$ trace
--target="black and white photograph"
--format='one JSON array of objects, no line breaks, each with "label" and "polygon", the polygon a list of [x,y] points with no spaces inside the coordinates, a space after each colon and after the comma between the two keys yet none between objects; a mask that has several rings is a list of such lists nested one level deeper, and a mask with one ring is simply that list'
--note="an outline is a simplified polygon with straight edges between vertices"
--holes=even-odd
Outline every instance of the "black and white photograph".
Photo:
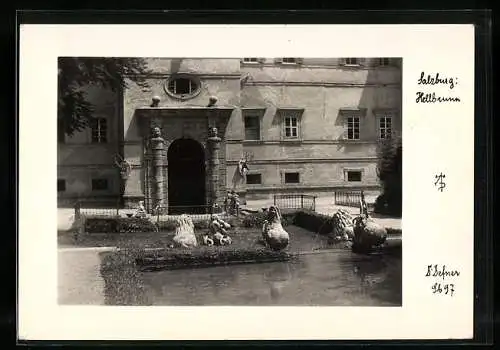
[{"label": "black and white photograph", "polygon": [[19,340],[179,341],[216,340],[344,340],[465,339],[474,335],[476,230],[474,216],[478,203],[474,193],[477,120],[475,116],[475,26],[463,25],[257,25],[137,24],[106,24],[25,24],[20,29],[19,64],[19,220],[18,292]]},{"label": "black and white photograph", "polygon": [[58,57],[57,135],[58,301],[60,305],[198,306],[363,306],[402,307],[402,57],[250,57],[234,58],[90,57]]}]

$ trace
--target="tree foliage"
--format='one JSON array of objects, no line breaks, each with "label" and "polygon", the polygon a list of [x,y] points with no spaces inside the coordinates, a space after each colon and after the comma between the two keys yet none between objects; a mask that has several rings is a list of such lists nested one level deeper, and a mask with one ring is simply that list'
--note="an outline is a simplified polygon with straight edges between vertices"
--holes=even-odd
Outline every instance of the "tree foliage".
[{"label": "tree foliage", "polygon": [[58,120],[62,122],[61,126],[63,127],[66,134],[70,136],[76,131],[80,131],[87,127],[94,116],[94,106],[87,98],[85,91],[85,87],[90,86],[98,86],[115,92],[128,87],[130,81],[142,87],[148,87],[146,77],[150,72],[147,65],[147,60],[140,58],[124,58],[60,57],[58,63]]},{"label": "tree foliage", "polygon": [[401,138],[391,138],[380,143],[378,153],[378,163],[377,170],[379,179],[382,185],[383,192],[377,199],[375,206],[375,211],[379,213],[400,216],[402,212],[402,143]]}]

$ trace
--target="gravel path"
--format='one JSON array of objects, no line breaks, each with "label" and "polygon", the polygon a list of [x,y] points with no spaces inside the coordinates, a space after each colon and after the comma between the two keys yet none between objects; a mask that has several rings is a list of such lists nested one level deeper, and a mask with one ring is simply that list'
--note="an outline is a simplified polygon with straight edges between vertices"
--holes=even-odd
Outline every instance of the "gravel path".
[{"label": "gravel path", "polygon": [[60,248],[58,251],[58,300],[59,304],[70,304],[74,301],[78,301],[78,304],[99,305],[104,305],[104,281],[101,276],[100,271],[100,259],[98,254],[104,250],[112,250],[112,248]]}]

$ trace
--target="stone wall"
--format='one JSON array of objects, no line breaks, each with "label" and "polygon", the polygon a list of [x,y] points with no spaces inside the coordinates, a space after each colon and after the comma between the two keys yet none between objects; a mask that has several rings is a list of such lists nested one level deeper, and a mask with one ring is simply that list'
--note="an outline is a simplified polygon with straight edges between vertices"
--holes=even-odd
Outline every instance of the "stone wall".
[{"label": "stone wall", "polygon": [[[58,179],[66,182],[66,190],[58,193],[59,206],[71,206],[79,198],[100,202],[116,202],[120,192],[120,179],[118,170],[114,165],[114,157],[120,150],[122,136],[120,132],[121,126],[120,110],[118,94],[96,86],[89,86],[85,89],[88,99],[95,105],[95,116],[106,118],[108,127],[106,143],[91,143],[91,128],[78,132],[71,137],[66,136],[64,143],[59,143],[57,152],[58,170]],[[92,191],[92,179],[106,179],[108,183],[108,190]]]},{"label": "stone wall", "polygon": [[[336,188],[361,188],[377,190],[378,184],[376,173],[376,152],[378,140],[378,113],[387,111],[393,114],[393,128],[397,133],[401,133],[401,60],[394,60],[390,67],[379,67],[376,59],[363,59],[359,67],[345,67],[338,58],[304,58],[299,65],[277,63],[273,58],[261,59],[258,64],[243,64],[239,58],[221,59],[155,59],[148,59],[153,73],[148,79],[150,87],[143,89],[132,83],[121,96],[90,87],[89,91],[98,108],[98,114],[109,119],[109,142],[105,144],[90,144],[90,130],[79,133],[58,148],[58,177],[67,179],[67,190],[58,197],[105,195],[119,196],[119,175],[113,164],[113,155],[122,152],[131,165],[132,170],[125,189],[125,195],[136,200],[145,197],[147,188],[144,182],[146,170],[144,137],[150,132],[150,119],[156,119],[168,144],[181,136],[194,138],[206,148],[208,118],[198,112],[188,113],[189,107],[206,107],[210,96],[218,97],[217,106],[229,106],[234,108],[229,118],[221,118],[217,126],[221,140],[218,196],[223,197],[230,184],[239,159],[247,152],[253,156],[249,164],[251,172],[262,174],[262,185],[248,185],[249,198],[267,196],[280,192],[327,193]],[[192,99],[180,100],[165,92],[165,85],[171,74],[191,74],[201,81],[200,91]],[[300,140],[292,143],[282,140],[283,128],[280,111],[283,107],[301,109]],[[248,108],[262,110],[261,141],[244,141],[244,116]],[[344,140],[345,128],[344,109],[363,110],[360,141],[348,141]],[[153,95],[160,98],[159,109],[184,108],[183,114],[141,118],[138,111],[150,107]],[[110,189],[104,194],[92,193],[89,186],[92,176],[109,177]],[[346,182],[345,169],[360,169],[363,173],[362,182],[356,183]],[[300,184],[283,184],[283,174],[287,171],[300,172]],[[168,175],[168,163],[163,172]]]}]

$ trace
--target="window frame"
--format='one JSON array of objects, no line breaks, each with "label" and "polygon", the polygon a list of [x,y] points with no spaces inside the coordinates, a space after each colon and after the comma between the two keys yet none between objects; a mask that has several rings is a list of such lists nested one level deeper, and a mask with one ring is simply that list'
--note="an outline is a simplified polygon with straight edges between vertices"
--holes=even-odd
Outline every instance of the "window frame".
[{"label": "window frame", "polygon": [[[346,119],[346,131],[345,129],[346,135],[346,140],[351,141],[359,141],[361,138],[361,117],[357,115],[350,115],[345,117]],[[353,129],[352,131],[353,137],[349,137],[349,133],[351,124]],[[355,137],[356,129],[356,121],[357,123],[357,137]],[[352,119],[352,122],[350,122],[350,119]]]},{"label": "window frame", "polygon": [[[281,134],[280,139],[284,142],[301,142],[303,138],[303,116],[304,108],[287,108],[283,107],[277,109],[277,113],[280,119],[280,124]],[[286,136],[286,128],[291,128],[290,130],[297,129],[297,136]],[[287,118],[294,118],[297,122],[296,126],[291,125],[287,126]]]},{"label": "window frame", "polygon": [[[347,66],[360,66],[360,58],[356,57],[347,57],[345,58],[344,59],[344,65]],[[350,60],[355,60],[355,63],[350,62]]]},{"label": "window frame", "polygon": [[[282,57],[281,59],[281,63],[284,64],[288,64],[293,65],[298,64],[297,58],[293,57]],[[292,61],[289,61],[290,60]]]},{"label": "window frame", "polygon": [[[66,179],[57,179],[57,191],[58,193],[62,192],[66,192],[67,190],[67,188]],[[60,184],[62,184],[63,189],[60,189]]]},{"label": "window frame", "polygon": [[[300,121],[298,116],[292,115],[284,115],[283,118],[283,138],[289,140],[296,140],[300,139]],[[291,135],[287,135],[287,130],[289,130]],[[290,121],[289,126],[287,122],[287,121]],[[293,121],[295,121],[295,125],[293,125]],[[293,135],[293,131],[295,131],[295,135]]]},{"label": "window frame", "polygon": [[[248,141],[252,142],[253,141],[261,141],[262,139],[262,129],[261,122],[262,116],[253,114],[247,113],[243,116],[244,132],[244,138],[243,138],[245,142]],[[254,139],[250,138],[247,138],[247,131],[250,127],[247,127],[247,121],[248,119],[252,119],[257,121],[257,126],[255,127],[257,130],[257,135],[258,137]]]},{"label": "window frame", "polygon": [[[381,140],[388,140],[393,138],[393,119],[394,119],[392,115],[387,113],[377,117],[378,123],[378,139]],[[385,124],[384,128],[385,132],[385,137],[382,137],[382,129],[383,131],[382,124],[381,126],[383,120]],[[390,126],[388,129],[387,125],[387,121],[390,121]],[[389,137],[386,136],[389,135]]]},{"label": "window frame", "polygon": [[242,58],[242,63],[247,64],[257,64],[261,63],[262,59],[261,59],[257,57],[244,57],[246,58]]},{"label": "window frame", "polygon": [[[201,92],[202,88],[202,81],[196,76],[191,75],[187,74],[173,74],[165,81],[164,85],[164,89],[167,94],[171,97],[175,99],[182,100],[186,100],[191,99],[197,96]],[[182,94],[176,92],[176,86],[175,88],[176,81],[182,79],[189,80],[190,87],[194,83],[196,86],[196,88],[191,90],[190,92]],[[174,86],[174,89],[171,90],[170,87],[173,82]]]},{"label": "window frame", "polygon": [[[254,171],[253,172],[249,172],[246,176],[246,184],[250,186],[255,186],[264,184],[263,183],[262,176],[262,172]],[[259,180],[261,180],[257,183],[248,183],[248,177],[251,176],[259,176]]]},{"label": "window frame", "polygon": [[[378,66],[382,67],[386,67],[391,66],[391,58],[389,57],[380,57],[378,60]],[[385,60],[387,61],[384,61]]]},{"label": "window frame", "polygon": [[[283,183],[286,185],[294,185],[301,184],[301,172],[297,171],[294,171],[288,170],[283,172]],[[287,175],[293,175],[291,174],[295,175],[296,173],[297,177],[297,182],[287,182]]]},{"label": "window frame", "polygon": [[[109,142],[109,131],[108,118],[100,116],[98,117],[94,117],[92,120],[90,128],[91,129],[90,142],[93,144],[105,144]],[[100,129],[102,129],[101,123],[103,120],[105,124],[104,131],[104,132]],[[97,132],[98,137],[95,141],[94,136],[95,132]],[[97,126],[97,130],[94,129],[95,126]],[[93,124],[95,123],[96,125]]]},{"label": "window frame", "polygon": [[[372,112],[376,119],[376,125],[377,133],[376,138],[378,141],[382,141],[392,139],[396,136],[400,129],[396,130],[397,126],[399,129],[399,113],[400,113],[399,109],[393,108],[374,108]],[[386,118],[389,117],[391,121],[391,129],[390,138],[384,138],[386,139],[381,138],[380,126],[380,122],[381,118]]]},{"label": "window frame", "polygon": [[[94,192],[102,192],[109,191],[110,187],[110,182],[108,178],[103,178],[99,177],[101,178],[92,178],[91,181],[91,191]],[[104,181],[105,185],[106,184],[105,188],[101,189],[95,188],[94,183],[96,181]]]},{"label": "window frame", "polygon": [[[339,112],[343,118],[344,127],[344,131],[340,139],[347,142],[355,142],[363,140],[363,124],[366,114],[366,108],[342,108]],[[358,127],[358,138],[349,138],[349,124],[350,126],[349,118],[356,118],[359,120]],[[355,128],[352,132],[354,133]]]},{"label": "window frame", "polygon": [[[266,110],[266,108],[254,107],[242,107],[241,110],[243,129],[243,142],[248,143],[257,143],[263,141],[263,121]],[[246,139],[246,126],[245,119],[248,117],[253,117],[258,118],[259,128],[259,139],[257,140]]]},{"label": "window frame", "polygon": [[[344,175],[344,182],[349,183],[358,183],[356,184],[362,183],[365,175],[365,169],[361,168],[345,168],[343,169]],[[354,172],[360,173],[360,180],[358,181],[349,181],[349,173],[353,173]]]}]

